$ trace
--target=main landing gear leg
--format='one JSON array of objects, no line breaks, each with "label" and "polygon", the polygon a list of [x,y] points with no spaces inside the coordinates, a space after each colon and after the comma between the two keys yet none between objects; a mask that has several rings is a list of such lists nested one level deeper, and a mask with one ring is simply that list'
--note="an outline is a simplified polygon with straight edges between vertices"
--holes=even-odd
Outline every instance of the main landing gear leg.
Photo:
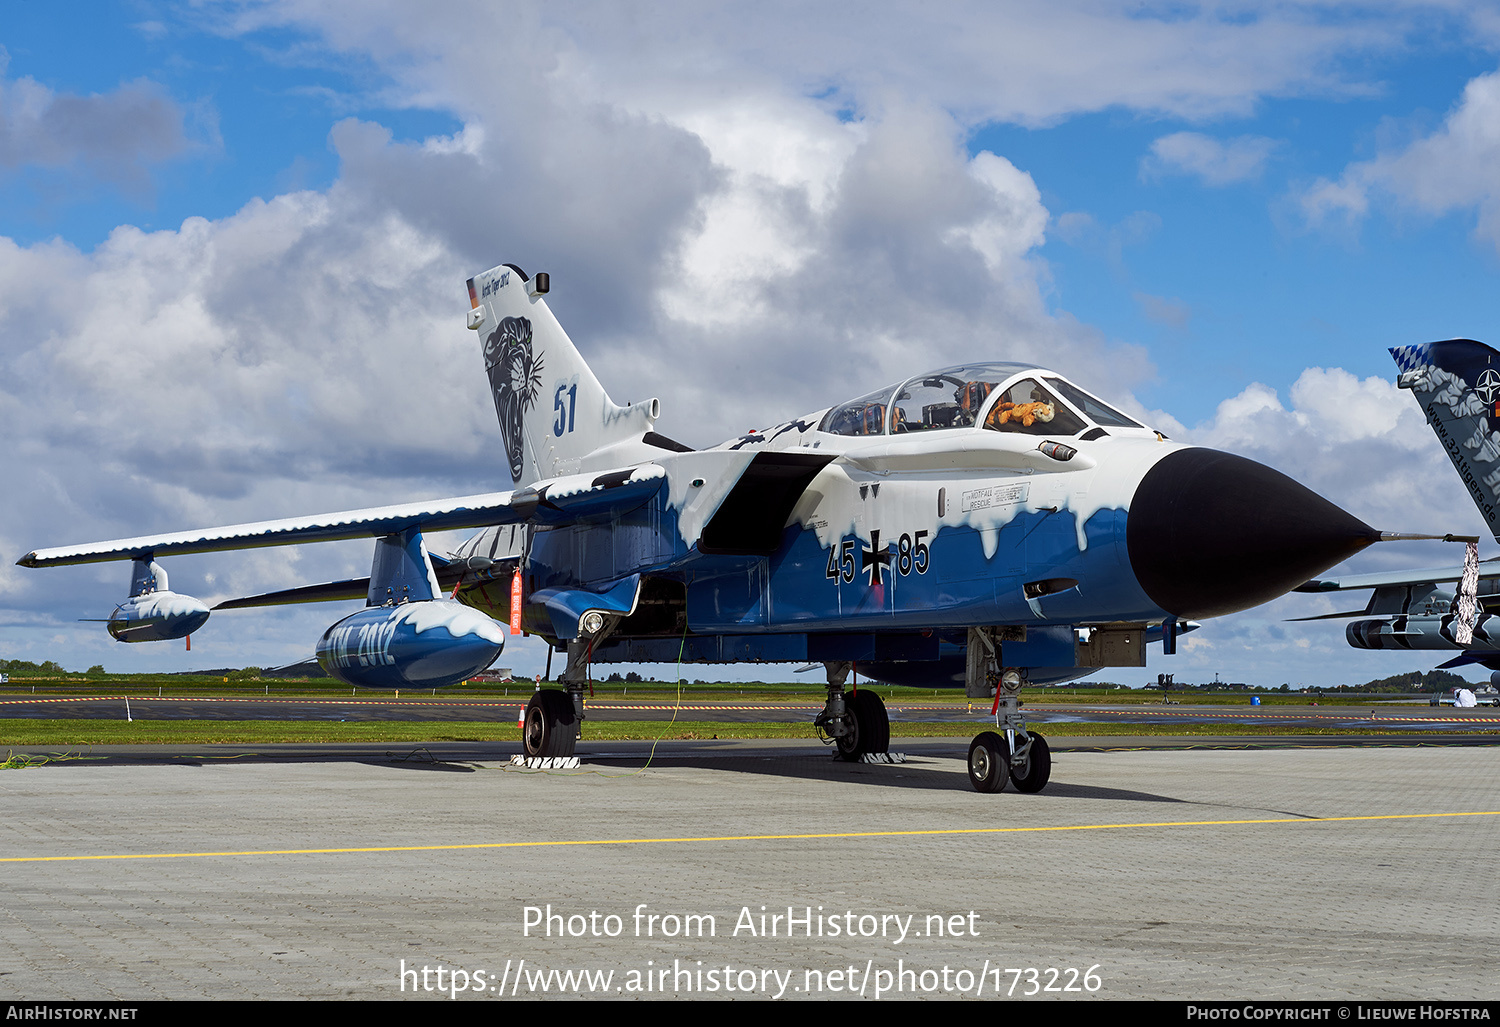
[{"label": "main landing gear leg", "polygon": [[1041,791],[1050,778],[1051,762],[1050,749],[1043,736],[1027,730],[1019,696],[1025,674],[1020,668],[1002,668],[1001,647],[996,628],[969,628],[966,690],[969,696],[995,695],[996,731],[983,732],[974,738],[969,748],[968,770],[971,783],[980,792],[1000,792],[1009,778],[1019,791],[1032,794]]},{"label": "main landing gear leg", "polygon": [[559,679],[566,687],[565,693],[556,689],[540,689],[534,693],[527,705],[523,733],[523,746],[527,757],[566,757],[574,755],[581,725],[584,718],[583,697],[587,682],[587,668],[590,646],[588,638],[578,638],[567,642],[567,665]]},{"label": "main landing gear leg", "polygon": [[844,685],[852,666],[849,662],[825,662],[828,697],[824,708],[815,719],[814,725],[836,745],[839,757],[849,761],[858,761],[867,753],[886,753],[889,748],[889,720],[883,701],[876,693],[860,688],[851,697],[844,693]]},{"label": "main landing gear leg", "polygon": [[578,726],[573,707],[568,695],[556,689],[547,688],[535,691],[527,704],[523,726],[523,745],[526,757],[565,757],[573,755],[576,743]]}]

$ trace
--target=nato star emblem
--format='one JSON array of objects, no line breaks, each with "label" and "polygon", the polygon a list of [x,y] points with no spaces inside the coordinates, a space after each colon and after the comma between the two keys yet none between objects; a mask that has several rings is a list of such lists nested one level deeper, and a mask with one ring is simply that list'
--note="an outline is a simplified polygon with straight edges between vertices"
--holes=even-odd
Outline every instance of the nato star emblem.
[{"label": "nato star emblem", "polygon": [[1495,393],[1500,391],[1500,374],[1492,368],[1486,368],[1480,376],[1474,386],[1475,391],[1483,397],[1486,404],[1493,404]]}]

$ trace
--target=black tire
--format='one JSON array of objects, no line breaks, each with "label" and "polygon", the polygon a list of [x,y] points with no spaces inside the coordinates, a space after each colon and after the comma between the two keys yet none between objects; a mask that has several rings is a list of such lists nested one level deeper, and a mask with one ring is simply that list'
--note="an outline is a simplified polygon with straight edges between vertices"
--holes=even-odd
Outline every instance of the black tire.
[{"label": "black tire", "polygon": [[841,758],[856,762],[864,753],[883,753],[889,750],[889,719],[884,703],[878,694],[870,691],[858,691],[846,700],[845,724],[852,729],[836,740]]},{"label": "black tire", "polygon": [[572,700],[566,691],[555,689],[542,689],[533,693],[527,705],[523,733],[523,746],[527,757],[563,757],[574,755],[578,731]]},{"label": "black tire", "polygon": [[1011,766],[1011,778],[1017,790],[1024,793],[1036,793],[1041,791],[1049,781],[1052,764],[1049,745],[1041,735],[1031,732],[1031,745],[1026,762],[1022,767]]},{"label": "black tire", "polygon": [[[872,753],[885,753],[889,751],[890,743],[890,726],[888,714],[882,698],[876,693],[868,691],[856,692],[856,715],[868,723],[862,724],[861,732],[866,738],[864,751]],[[863,704],[862,711],[858,704]]]},{"label": "black tire", "polygon": [[995,793],[1003,790],[1008,776],[1009,748],[1004,739],[994,732],[984,732],[974,738],[969,748],[968,772],[971,783],[976,790],[983,793]]}]

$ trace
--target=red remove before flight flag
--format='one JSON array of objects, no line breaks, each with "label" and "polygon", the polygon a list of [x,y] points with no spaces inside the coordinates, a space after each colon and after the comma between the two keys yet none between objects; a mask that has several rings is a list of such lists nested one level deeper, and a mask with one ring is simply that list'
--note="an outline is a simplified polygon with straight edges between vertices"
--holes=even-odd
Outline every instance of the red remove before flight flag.
[{"label": "red remove before flight flag", "polygon": [[519,569],[513,574],[510,597],[510,615],[509,628],[512,635],[521,634],[522,630],[521,612],[522,596],[522,575]]}]

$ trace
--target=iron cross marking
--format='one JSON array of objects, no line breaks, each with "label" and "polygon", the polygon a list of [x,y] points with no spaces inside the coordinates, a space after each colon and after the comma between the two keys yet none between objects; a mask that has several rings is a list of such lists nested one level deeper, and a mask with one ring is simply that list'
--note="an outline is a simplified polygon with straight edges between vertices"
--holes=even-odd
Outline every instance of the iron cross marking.
[{"label": "iron cross marking", "polygon": [[870,548],[861,550],[861,573],[868,572],[870,576],[869,584],[872,588],[877,584],[883,584],[883,569],[890,566],[892,557],[888,547],[880,547],[880,530],[872,530]]}]

